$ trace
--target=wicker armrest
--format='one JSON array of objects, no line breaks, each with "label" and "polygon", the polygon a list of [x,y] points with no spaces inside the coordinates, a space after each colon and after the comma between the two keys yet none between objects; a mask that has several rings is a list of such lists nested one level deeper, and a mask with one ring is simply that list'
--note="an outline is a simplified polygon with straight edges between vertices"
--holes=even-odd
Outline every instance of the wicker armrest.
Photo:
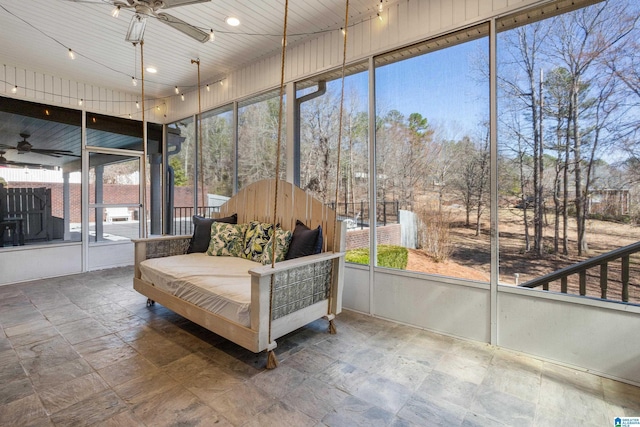
[{"label": "wicker armrest", "polygon": [[144,248],[145,259],[165,257],[169,256],[186,254],[192,236],[160,236],[150,238],[133,240],[137,248],[141,244]]},{"label": "wicker armrest", "polygon": [[308,256],[285,261],[275,264],[275,268],[269,265],[254,268],[249,271],[251,275],[258,279],[270,281],[269,276],[273,276],[272,317],[273,321],[324,300],[328,299],[332,292],[331,288],[334,262],[344,256],[343,252],[336,253],[330,252],[321,254]]}]

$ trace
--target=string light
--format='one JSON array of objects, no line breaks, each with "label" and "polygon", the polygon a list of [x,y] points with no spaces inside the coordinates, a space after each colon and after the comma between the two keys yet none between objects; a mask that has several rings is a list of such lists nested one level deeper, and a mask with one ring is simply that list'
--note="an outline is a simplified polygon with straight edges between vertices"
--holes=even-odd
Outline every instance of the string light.
[{"label": "string light", "polygon": [[340,29],[344,37],[345,35],[346,37],[346,31],[342,26]]},{"label": "string light", "polygon": [[68,51],[68,55],[70,59],[74,60],[75,58],[75,54],[71,48],[69,48]]},{"label": "string light", "polygon": [[220,80],[219,82],[220,86],[223,86],[224,85],[223,80]]},{"label": "string light", "polygon": [[132,117],[131,113],[129,113],[128,116],[129,119],[133,118]]},{"label": "string light", "polygon": [[209,92],[210,92],[210,87],[208,83],[206,86],[206,91]]},{"label": "string light", "polygon": [[378,5],[378,13],[382,13],[383,11],[383,0],[380,0],[380,3]]},{"label": "string light", "polygon": [[215,41],[215,35],[213,29],[211,29],[210,32],[209,37],[209,41],[211,42]]},{"label": "string light", "polygon": [[81,106],[83,105],[83,99],[81,99],[78,101],[78,105]]},{"label": "string light", "polygon": [[382,15],[379,13],[377,13],[377,16],[380,21],[383,21]]},{"label": "string light", "polygon": [[178,87],[179,86],[175,86],[174,90],[176,94],[179,94],[180,93]]},{"label": "string light", "polygon": [[138,101],[136,101],[136,108],[139,109],[140,109],[140,105]]},{"label": "string light", "polygon": [[12,93],[15,94],[16,94],[18,89],[17,85],[14,85],[14,86],[11,90]]},{"label": "string light", "polygon": [[118,5],[114,7],[111,13],[112,17],[117,18],[119,17],[121,7],[122,6]]},{"label": "string light", "polygon": [[132,76],[132,84],[133,86],[137,86],[138,81],[137,80],[136,78]]},{"label": "string light", "polygon": [[185,99],[184,94],[179,95],[181,96],[181,101],[184,101]]}]

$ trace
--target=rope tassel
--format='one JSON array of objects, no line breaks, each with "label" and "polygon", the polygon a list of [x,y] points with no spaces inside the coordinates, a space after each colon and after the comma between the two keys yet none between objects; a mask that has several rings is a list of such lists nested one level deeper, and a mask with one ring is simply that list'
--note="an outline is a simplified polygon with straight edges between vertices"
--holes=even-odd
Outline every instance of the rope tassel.
[{"label": "rope tassel", "polygon": [[277,367],[278,365],[277,356],[276,358],[275,351],[271,349],[268,353],[266,368],[269,369],[273,369]]},{"label": "rope tassel", "polygon": [[337,334],[337,331],[334,320],[330,320],[329,323],[329,333],[332,334]]}]

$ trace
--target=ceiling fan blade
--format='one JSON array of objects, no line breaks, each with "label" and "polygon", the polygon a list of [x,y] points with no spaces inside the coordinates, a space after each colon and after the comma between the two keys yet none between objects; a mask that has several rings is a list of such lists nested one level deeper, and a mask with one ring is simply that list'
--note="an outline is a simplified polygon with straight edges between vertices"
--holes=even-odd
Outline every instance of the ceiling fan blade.
[{"label": "ceiling fan blade", "polygon": [[208,2],[211,0],[165,0],[164,3],[164,7],[165,9],[175,7],[192,4]]},{"label": "ceiling fan blade", "polygon": [[30,152],[38,154],[47,155],[54,157],[68,156],[79,157],[81,157],[75,154],[71,151],[66,150],[44,149],[31,148]]},{"label": "ceiling fan blade", "polygon": [[160,12],[156,13],[156,17],[162,22],[169,25],[187,35],[203,43],[209,40],[210,35],[196,27],[193,26],[180,19],[173,16],[165,13]]},{"label": "ceiling fan blade", "polygon": [[21,162],[18,162],[7,160],[6,161],[0,162],[0,167],[6,166],[9,167],[19,167],[21,168],[26,167],[32,169],[41,169],[54,170],[56,166],[38,164]]}]

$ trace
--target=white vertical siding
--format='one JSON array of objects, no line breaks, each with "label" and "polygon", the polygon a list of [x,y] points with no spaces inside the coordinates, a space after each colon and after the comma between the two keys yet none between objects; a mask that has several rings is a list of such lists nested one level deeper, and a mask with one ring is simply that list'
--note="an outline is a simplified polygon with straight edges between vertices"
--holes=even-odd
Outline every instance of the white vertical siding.
[{"label": "white vertical siding", "polygon": [[[131,114],[133,119],[141,119],[141,110],[137,109],[135,105],[136,101],[141,101],[140,97],[134,95],[84,83],[77,82],[4,64],[0,69],[0,78],[4,83],[0,85],[0,94],[4,96],[75,109],[85,109],[92,112],[126,118]],[[158,111],[155,106],[164,104],[164,100],[157,100],[150,105],[146,105],[146,120],[154,122],[164,123],[164,110]],[[12,93],[14,85],[18,86],[17,94]],[[82,99],[84,104],[80,107],[77,102]]]}]

